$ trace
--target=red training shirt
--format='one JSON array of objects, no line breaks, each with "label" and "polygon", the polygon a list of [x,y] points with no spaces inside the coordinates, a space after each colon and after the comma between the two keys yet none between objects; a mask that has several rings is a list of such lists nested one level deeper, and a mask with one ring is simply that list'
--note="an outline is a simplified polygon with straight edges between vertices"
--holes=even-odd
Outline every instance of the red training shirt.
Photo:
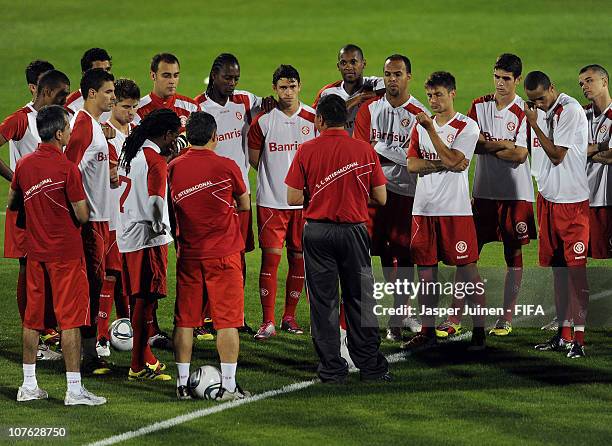
[{"label": "red training shirt", "polygon": [[70,203],[80,201],[86,198],[79,169],[55,145],[41,143],[34,152],[25,156],[17,162],[11,185],[12,189],[23,196],[26,216],[26,237],[25,241],[29,259],[42,262],[53,262],[83,258],[83,249],[79,226],[73,215]]},{"label": "red training shirt", "polygon": [[168,167],[168,183],[176,220],[176,236],[178,244],[177,257],[184,259],[202,259],[224,257],[246,249],[240,230],[239,219],[233,201],[247,191],[242,176],[241,170],[233,160],[220,156],[209,150],[188,150],[185,154],[173,160]]},{"label": "red training shirt", "polygon": [[368,199],[371,188],[386,185],[386,179],[382,171],[378,157],[370,144],[351,138],[345,130],[335,129],[328,129],[318,137],[302,144],[293,161],[285,180],[286,184],[295,189],[304,189],[309,201],[303,212],[305,219],[326,220],[342,223],[360,223],[368,220]]}]

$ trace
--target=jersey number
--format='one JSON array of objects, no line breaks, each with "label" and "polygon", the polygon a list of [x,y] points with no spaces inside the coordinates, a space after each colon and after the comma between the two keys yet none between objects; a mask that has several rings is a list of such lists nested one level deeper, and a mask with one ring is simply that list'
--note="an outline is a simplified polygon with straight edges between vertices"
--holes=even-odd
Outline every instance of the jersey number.
[{"label": "jersey number", "polygon": [[124,183],[126,184],[126,187],[121,195],[120,200],[120,212],[124,214],[124,208],[123,206],[129,194],[131,187],[131,180],[129,177],[123,176],[119,176],[120,181],[120,185]]}]

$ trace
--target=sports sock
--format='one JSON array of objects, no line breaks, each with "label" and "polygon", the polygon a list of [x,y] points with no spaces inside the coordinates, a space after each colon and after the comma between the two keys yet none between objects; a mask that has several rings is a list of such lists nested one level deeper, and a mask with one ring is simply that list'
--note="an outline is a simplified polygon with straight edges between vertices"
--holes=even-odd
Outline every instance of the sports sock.
[{"label": "sports sock", "polygon": [[569,316],[569,298],[568,294],[569,282],[567,268],[565,267],[553,267],[553,281],[556,315],[558,321],[565,321]]},{"label": "sports sock", "polygon": [[222,387],[230,392],[234,392],[236,389],[236,382],[235,378],[237,363],[220,363],[221,368],[222,382]]},{"label": "sports sock", "polygon": [[584,327],[586,320],[589,301],[589,291],[586,268],[585,266],[568,267],[570,291],[569,293],[570,299],[570,304],[571,318],[574,324],[574,329],[576,332],[576,327]]},{"label": "sports sock", "polygon": [[81,393],[82,384],[81,383],[81,372],[66,372],[67,389],[70,393],[77,394]]},{"label": "sports sock", "polygon": [[584,345],[584,331],[585,327],[583,326],[574,326],[574,340],[580,344],[580,345]]},{"label": "sports sock", "polygon": [[271,321],[275,322],[274,311],[277,287],[277,273],[279,264],[281,259],[281,255],[263,251],[262,256],[262,262],[259,279],[260,297],[263,313],[263,322]]},{"label": "sports sock", "polygon": [[[435,308],[438,302],[438,296],[435,290],[431,290],[426,284],[437,281],[437,267],[418,267],[418,276],[420,281],[422,281],[422,285],[425,290],[420,291],[418,298],[419,309],[425,308],[430,309]],[[422,323],[422,328],[421,333],[426,334],[431,331],[426,329],[435,329],[435,316],[426,315],[422,315],[421,319]]]},{"label": "sports sock", "polygon": [[345,311],[343,302],[341,300],[340,304],[339,315],[339,324],[341,329],[346,330],[347,326],[345,314]]},{"label": "sports sock", "polygon": [[560,334],[563,339],[567,341],[572,341],[571,322],[568,320],[563,320],[559,329],[560,330]]},{"label": "sports sock", "polygon": [[19,269],[18,277],[16,293],[18,308],[22,323],[24,320],[26,307],[27,291],[26,292],[27,287],[26,272],[24,268]]},{"label": "sports sock", "polygon": [[83,358],[97,358],[98,356],[96,349],[96,341],[97,341],[96,337],[82,337],[81,342],[82,348]]},{"label": "sports sock", "polygon": [[297,258],[289,254],[288,259],[289,265],[286,284],[285,311],[284,309],[283,320],[287,317],[295,317],[295,313],[304,283],[304,259],[301,257]]},{"label": "sports sock", "polygon": [[98,341],[102,338],[109,338],[108,332],[109,330],[109,323],[114,299],[115,281],[114,276],[111,280],[107,277],[104,281],[100,295],[100,300],[97,323],[97,327]]},{"label": "sports sock", "polygon": [[145,367],[145,351],[148,345],[148,335],[146,325],[147,318],[151,313],[152,302],[148,302],[144,299],[137,298],[132,312],[133,344],[131,359],[131,368],[133,372],[139,372]]},{"label": "sports sock", "polygon": [[189,374],[190,363],[180,363],[176,362],[177,368],[177,387],[187,385],[190,373]]},{"label": "sports sock", "polygon": [[158,302],[159,301],[155,300],[152,307],[151,311],[147,313],[147,317],[146,321],[147,331],[149,335],[148,337],[152,337],[156,334],[160,333],[161,330],[158,324],[157,314]]},{"label": "sports sock", "polygon": [[123,291],[123,287],[120,276],[116,276],[114,292],[114,299],[116,314],[117,318],[130,318],[130,307],[129,298],[125,292]]},{"label": "sports sock", "polygon": [[36,364],[27,364],[23,363],[23,377],[24,377],[22,386],[30,389],[34,389],[38,386],[35,372]]}]

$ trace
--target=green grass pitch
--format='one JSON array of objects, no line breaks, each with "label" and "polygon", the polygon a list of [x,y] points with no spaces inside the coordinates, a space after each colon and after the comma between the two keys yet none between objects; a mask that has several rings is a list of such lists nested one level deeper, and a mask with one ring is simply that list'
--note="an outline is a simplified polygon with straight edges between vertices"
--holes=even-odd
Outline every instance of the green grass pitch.
[{"label": "green grass pitch", "polygon": [[[86,48],[102,46],[112,54],[114,75],[134,78],[145,94],[149,89],[148,68],[151,56],[160,51],[172,51],[182,60],[179,92],[192,97],[201,92],[213,58],[221,52],[233,52],[241,62],[241,87],[263,96],[271,93],[271,73],[280,62],[297,66],[302,78],[302,100],[309,105],[320,87],[338,78],[335,61],[338,48],[351,41],[363,47],[367,60],[366,75],[380,75],[385,56],[397,52],[409,55],[413,66],[412,93],[426,104],[422,85],[429,72],[444,69],[456,75],[458,86],[456,109],[465,113],[472,98],[492,91],[492,66],[498,53],[512,52],[522,56],[525,72],[538,69],[548,73],[560,90],[583,101],[576,79],[580,66],[597,62],[610,69],[612,3],[604,1],[525,1],[505,2],[471,1],[374,3],[365,1],[251,2],[230,0],[218,3],[197,1],[97,2],[60,1],[46,2],[0,0],[3,17],[0,50],[4,63],[0,84],[0,118],[9,114],[29,100],[22,69],[34,58],[47,59],[69,75],[74,91],[80,79],[79,59]],[[466,356],[463,345],[445,345],[393,365],[394,383],[362,385],[353,374],[347,387],[314,385],[305,389],[234,408],[125,442],[129,444],[258,444],[519,444],[604,444],[612,439],[612,364],[610,323],[605,281],[600,281],[597,292],[604,297],[594,302],[590,313],[603,315],[598,328],[587,332],[588,358],[572,363],[559,354],[536,354],[531,347],[545,335],[533,323],[502,340],[490,339],[485,357]],[[14,295],[18,263],[0,258],[0,444],[85,444],[214,405],[204,401],[176,402],[173,383],[128,383],[129,354],[113,352],[116,373],[105,378],[84,378],[87,388],[108,398],[108,405],[96,408],[64,408],[65,381],[62,364],[38,363],[38,383],[50,393],[51,400],[17,405],[15,395],[22,378],[20,327]],[[281,334],[265,345],[242,336],[238,380],[247,389],[259,393],[315,378],[316,357],[309,337]],[[248,322],[256,326],[261,316],[257,287],[260,253],[248,253],[246,309]],[[7,437],[7,428],[26,426],[66,427],[69,435],[63,439],[14,440]],[[534,268],[519,300],[537,304],[535,288],[539,287],[550,311],[549,275]],[[159,311],[161,327],[171,331],[174,294],[174,252],[169,267],[169,297],[161,302]],[[198,343],[194,350],[193,366],[218,363],[213,343]],[[483,266],[504,268],[501,245],[487,245],[480,261]],[[524,250],[524,265],[535,267],[538,261],[535,242]],[[304,299],[299,305],[298,321],[308,328],[308,305]],[[158,352],[172,376],[176,374],[170,352]],[[8,185],[0,181],[0,202],[4,204]],[[284,281],[280,279],[277,309],[281,311]],[[397,346],[384,341],[385,354],[397,353]],[[9,159],[6,146],[0,153],[4,160]],[[278,278],[284,277],[287,265],[282,265]],[[610,262],[591,263],[604,268]]]}]

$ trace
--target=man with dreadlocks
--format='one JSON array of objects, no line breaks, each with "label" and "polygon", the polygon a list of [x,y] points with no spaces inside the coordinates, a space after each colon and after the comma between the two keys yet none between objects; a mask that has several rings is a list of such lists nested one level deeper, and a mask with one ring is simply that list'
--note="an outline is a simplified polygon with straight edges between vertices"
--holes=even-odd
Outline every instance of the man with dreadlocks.
[{"label": "man with dreadlocks", "polygon": [[[222,53],[213,61],[209,77],[209,83],[205,92],[194,98],[200,108],[214,117],[217,124],[217,147],[214,151],[219,155],[232,159],[240,167],[243,179],[250,193],[248,173],[249,169],[247,138],[248,129],[253,119],[261,109],[267,112],[276,107],[276,102],[272,96],[261,98],[247,91],[236,89],[240,76],[240,66],[236,57],[232,54]],[[241,232],[245,242],[245,249],[242,255],[243,276],[246,280],[246,263],[244,259],[244,252],[254,251],[254,237],[252,229],[252,214],[250,208],[248,212],[243,212],[239,214]],[[206,325],[193,331],[199,340],[212,340],[212,335]],[[208,314],[204,314],[202,318],[208,321]]]},{"label": "man with dreadlocks", "polygon": [[172,241],[166,196],[167,184],[167,159],[173,152],[182,122],[176,113],[168,109],[158,109],[147,115],[125,140],[119,163],[120,186],[122,191],[120,201],[120,224],[117,230],[117,244],[122,256],[122,264],[126,291],[134,303],[131,317],[134,334],[131,365],[128,376],[128,380],[157,380],[166,381],[172,379],[169,375],[161,373],[165,366],[158,361],[150,350],[146,325],[151,320],[157,299],[165,297],[166,293],[167,245]]}]

